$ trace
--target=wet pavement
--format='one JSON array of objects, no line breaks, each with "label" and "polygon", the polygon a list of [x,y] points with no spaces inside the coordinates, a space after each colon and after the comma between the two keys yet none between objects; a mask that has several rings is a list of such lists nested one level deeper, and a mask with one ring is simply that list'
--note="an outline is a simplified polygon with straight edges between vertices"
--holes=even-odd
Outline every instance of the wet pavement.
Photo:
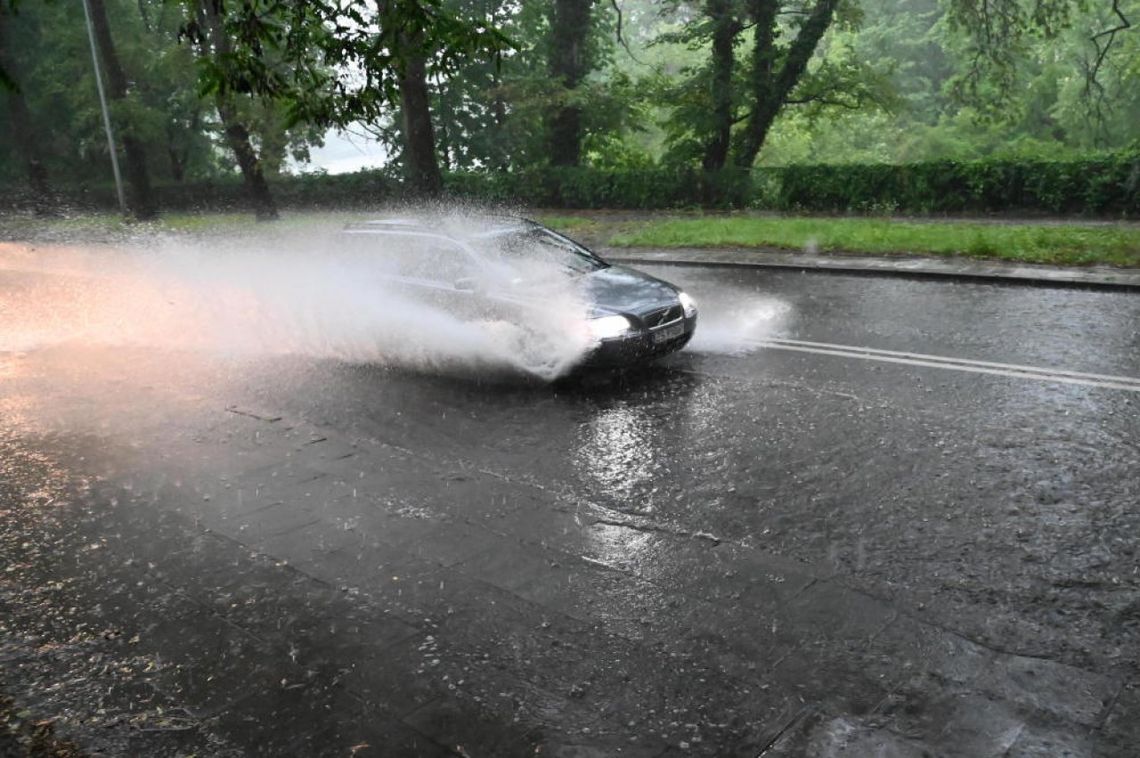
[{"label": "wet pavement", "polygon": [[[635,374],[550,385],[471,370],[420,372],[299,356],[214,358],[192,351],[76,344],[0,354],[0,695],[12,699],[11,720],[50,727],[91,754],[121,755],[802,756],[1131,756],[1140,742],[1140,304],[1135,293],[671,266],[654,272],[684,285],[702,303],[702,323],[692,348]],[[0,274],[0,291],[27,285]]]}]

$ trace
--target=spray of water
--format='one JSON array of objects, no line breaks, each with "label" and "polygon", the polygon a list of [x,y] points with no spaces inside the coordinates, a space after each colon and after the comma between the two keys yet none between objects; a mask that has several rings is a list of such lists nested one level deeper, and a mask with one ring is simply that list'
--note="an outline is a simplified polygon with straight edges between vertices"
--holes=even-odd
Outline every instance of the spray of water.
[{"label": "spray of water", "polygon": [[[520,267],[490,267],[491,281],[450,281],[446,269],[424,270],[424,239],[383,235],[345,235],[337,225],[322,224],[228,237],[150,237],[123,245],[30,247],[22,245],[0,245],[0,274],[4,295],[0,302],[0,353],[70,345],[149,346],[241,356],[298,355],[419,368],[508,368],[547,380],[561,376],[576,365],[592,344],[586,324],[590,309],[579,290],[580,278],[553,260],[537,255]],[[490,222],[454,214],[430,219],[433,230],[486,246]],[[422,279],[440,279],[445,286],[434,288],[409,284],[408,270]]]},{"label": "spray of water", "polygon": [[730,355],[742,355],[758,349],[760,343],[778,333],[788,325],[792,310],[788,303],[771,297],[748,292],[738,292],[727,289],[720,298],[702,305],[700,325],[689,348],[697,352]]}]

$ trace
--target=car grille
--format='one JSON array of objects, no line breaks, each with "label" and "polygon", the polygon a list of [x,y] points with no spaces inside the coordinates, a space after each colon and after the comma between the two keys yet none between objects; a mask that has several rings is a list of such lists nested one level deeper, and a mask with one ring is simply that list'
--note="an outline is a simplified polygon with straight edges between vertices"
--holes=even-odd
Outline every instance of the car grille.
[{"label": "car grille", "polygon": [[644,316],[643,320],[647,328],[651,329],[671,323],[681,319],[683,316],[683,310],[680,305],[676,305],[652,311]]}]

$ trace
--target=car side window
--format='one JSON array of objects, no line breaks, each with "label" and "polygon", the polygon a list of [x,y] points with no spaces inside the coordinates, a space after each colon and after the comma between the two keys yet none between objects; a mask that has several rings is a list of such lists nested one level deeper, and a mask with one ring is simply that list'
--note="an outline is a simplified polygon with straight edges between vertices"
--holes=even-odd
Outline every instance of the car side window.
[{"label": "car side window", "polygon": [[478,274],[477,267],[466,251],[458,245],[448,240],[426,235],[395,233],[349,232],[342,235],[338,243],[338,251],[351,258],[364,261],[375,270],[389,276],[399,276],[451,284],[463,278],[473,277]]},{"label": "car side window", "polygon": [[400,275],[400,266],[396,251],[385,236],[367,232],[348,231],[342,234],[337,242],[336,252],[339,256],[352,261],[353,265],[362,267],[362,270],[369,270],[386,275]]},{"label": "car side window", "polygon": [[476,275],[475,266],[466,252],[457,245],[446,240],[424,237],[409,236],[403,239],[392,240],[392,244],[399,251],[398,256],[401,275],[409,277],[449,283]]}]

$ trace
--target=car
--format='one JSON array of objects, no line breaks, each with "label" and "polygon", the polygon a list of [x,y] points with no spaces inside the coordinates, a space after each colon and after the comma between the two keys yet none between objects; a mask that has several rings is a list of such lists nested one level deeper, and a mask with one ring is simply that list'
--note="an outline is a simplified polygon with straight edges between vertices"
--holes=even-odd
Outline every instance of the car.
[{"label": "car", "polygon": [[584,305],[585,347],[575,359],[573,368],[612,368],[639,365],[682,349],[693,337],[699,313],[695,301],[677,286],[634,269],[609,263],[577,242],[534,221],[516,217],[492,216],[460,219],[389,218],[351,224],[342,230],[342,244],[369,255],[388,283],[420,299],[471,320],[505,319],[532,330],[550,329],[552,310],[561,306],[568,281],[575,299]]}]

